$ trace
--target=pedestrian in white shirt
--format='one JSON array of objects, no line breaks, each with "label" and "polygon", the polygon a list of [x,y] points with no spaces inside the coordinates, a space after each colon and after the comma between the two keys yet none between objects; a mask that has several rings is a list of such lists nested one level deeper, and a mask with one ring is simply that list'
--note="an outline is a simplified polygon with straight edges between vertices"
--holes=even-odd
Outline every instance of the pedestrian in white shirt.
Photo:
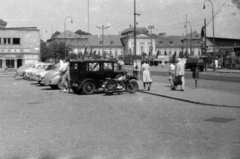
[{"label": "pedestrian in white shirt", "polygon": [[172,87],[173,83],[173,80],[175,77],[174,78],[175,74],[175,66],[172,62],[171,60],[170,63],[168,72],[169,78],[168,79]]}]

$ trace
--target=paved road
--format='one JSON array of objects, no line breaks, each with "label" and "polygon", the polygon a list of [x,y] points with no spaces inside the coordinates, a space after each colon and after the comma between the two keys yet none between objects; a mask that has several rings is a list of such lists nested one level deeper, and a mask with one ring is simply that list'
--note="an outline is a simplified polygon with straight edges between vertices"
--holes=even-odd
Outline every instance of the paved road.
[{"label": "paved road", "polygon": [[[83,95],[65,94],[57,90],[52,90],[49,86],[41,87],[34,82],[24,80],[20,78],[14,79],[11,77],[0,77],[0,118],[1,122],[0,127],[0,158],[8,159],[37,158],[53,159],[58,158],[99,159],[133,159],[146,158],[150,159],[169,158],[193,159],[240,158],[240,138],[240,109],[229,108],[213,107],[192,104],[140,93],[132,94],[124,93],[120,95],[106,96],[101,93],[89,96]],[[207,121],[213,119],[219,119],[219,118],[224,120]]]},{"label": "paved road", "polygon": [[[231,82],[240,83],[240,73],[227,73],[213,72],[209,70],[210,71],[205,72],[201,72],[200,71],[199,76],[200,74],[199,79],[207,80],[220,81],[224,81]],[[160,66],[152,66],[151,69],[151,73],[152,75],[161,76],[167,76],[167,71],[168,67],[167,65],[163,68]],[[192,78],[192,72],[188,70],[186,70],[185,74],[185,78],[193,79]],[[123,67],[128,71],[132,71],[132,66],[127,65]]]}]

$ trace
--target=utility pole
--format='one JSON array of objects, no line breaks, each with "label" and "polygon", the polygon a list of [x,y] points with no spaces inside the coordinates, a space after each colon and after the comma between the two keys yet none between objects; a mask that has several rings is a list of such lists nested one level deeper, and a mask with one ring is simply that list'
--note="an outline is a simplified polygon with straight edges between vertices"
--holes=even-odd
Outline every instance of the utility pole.
[{"label": "utility pole", "polygon": [[[187,43],[186,41],[186,50],[188,53],[188,48]],[[186,25],[186,37],[188,33],[187,27]],[[187,14],[186,16],[186,23],[187,21]],[[186,39],[188,40],[187,36]],[[189,53],[189,55],[190,55],[190,54]]]},{"label": "utility pole", "polygon": [[150,26],[147,28],[151,30],[151,48],[149,56],[153,55],[152,54],[153,47],[152,38],[152,29],[154,29],[154,26]]},{"label": "utility pole", "polygon": [[136,0],[134,0],[134,59],[132,60],[135,60],[136,56],[136,15],[138,15],[138,16],[141,14],[137,13],[136,12]]},{"label": "utility pole", "polygon": [[102,54],[104,54],[104,29],[106,29],[110,27],[111,26],[104,27],[104,25],[102,25],[102,27],[95,26],[98,27],[96,28],[102,29]]},{"label": "utility pole", "polygon": [[204,35],[205,41],[204,42],[205,48],[205,52],[204,52],[206,57],[207,53],[207,44],[206,31],[206,19],[204,19]]},{"label": "utility pole", "polygon": [[88,34],[89,32],[89,0],[88,1]]}]

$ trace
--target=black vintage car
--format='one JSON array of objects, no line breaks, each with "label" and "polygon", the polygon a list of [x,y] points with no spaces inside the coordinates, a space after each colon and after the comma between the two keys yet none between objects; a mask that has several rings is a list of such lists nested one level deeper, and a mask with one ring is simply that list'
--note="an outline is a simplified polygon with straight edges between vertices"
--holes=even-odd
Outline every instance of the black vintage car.
[{"label": "black vintage car", "polygon": [[92,60],[88,59],[90,60],[82,60],[70,61],[70,69],[71,85],[72,91],[78,94],[82,92],[87,95],[92,94],[97,90],[102,87],[102,85],[106,80],[108,78],[117,78],[127,73],[123,68],[119,70],[119,67],[116,61],[110,60],[106,60],[100,59],[96,60]]}]

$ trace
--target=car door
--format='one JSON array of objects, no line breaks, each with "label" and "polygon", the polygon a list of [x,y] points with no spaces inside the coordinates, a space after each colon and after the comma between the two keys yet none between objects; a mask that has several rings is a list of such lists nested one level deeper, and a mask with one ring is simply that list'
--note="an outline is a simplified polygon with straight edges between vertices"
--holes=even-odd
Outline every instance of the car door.
[{"label": "car door", "polygon": [[110,61],[104,61],[102,64],[102,71],[104,76],[104,80],[106,80],[106,78],[115,78],[113,77],[114,75],[114,63]]},{"label": "car door", "polygon": [[94,80],[98,83],[102,81],[104,79],[104,75],[102,71],[101,70],[101,63],[96,61],[91,61],[93,62],[87,62],[86,74],[85,78],[90,78]]}]

